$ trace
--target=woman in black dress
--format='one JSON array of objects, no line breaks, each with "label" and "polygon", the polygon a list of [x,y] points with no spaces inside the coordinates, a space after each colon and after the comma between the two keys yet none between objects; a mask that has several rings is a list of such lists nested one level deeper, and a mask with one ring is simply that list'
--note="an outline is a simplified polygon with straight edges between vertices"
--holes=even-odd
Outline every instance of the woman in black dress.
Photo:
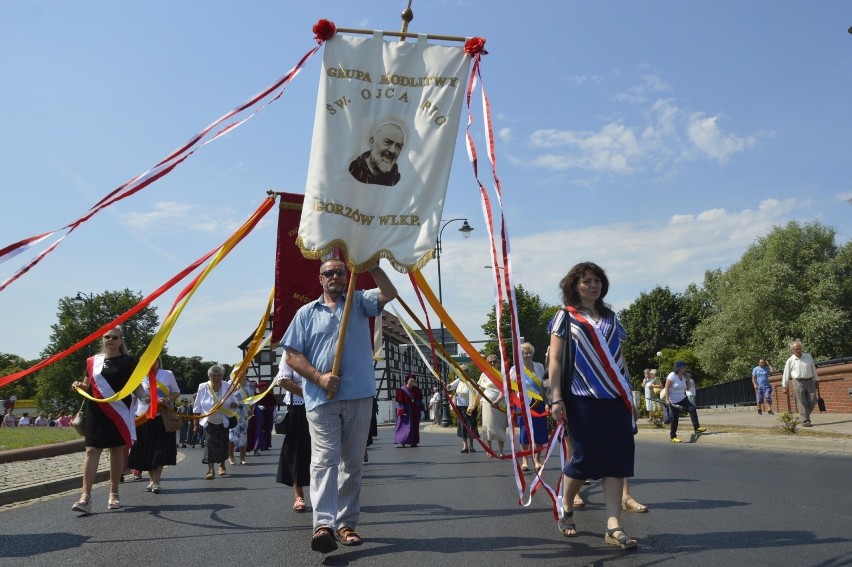
[{"label": "woman in black dress", "polygon": [[278,385],[287,391],[288,412],[285,418],[285,436],[280,455],[276,482],[294,487],[294,499],[293,510],[297,512],[306,512],[303,487],[310,485],[311,440],[304,402],[302,386],[304,378],[287,365],[282,356],[277,381]]},{"label": "woman in black dress", "polygon": [[[148,416],[137,428],[137,441],[131,448],[128,466],[132,469],[148,471],[151,480],[145,490],[158,495],[161,491],[160,483],[163,467],[176,465],[177,447],[175,432],[166,432],[162,416],[162,412],[171,411],[164,406],[173,407],[174,402],[181,394],[174,374],[170,371],[161,368],[161,359],[157,358],[153,366],[156,382],[156,394],[158,398],[158,414],[152,419]],[[140,403],[136,410],[136,414],[140,420],[148,414],[150,404]],[[150,396],[150,381],[147,376],[142,383],[144,390]]]},{"label": "woman in black dress", "polygon": [[[91,492],[102,450],[110,449],[110,490],[107,509],[114,510],[121,508],[118,491],[119,481],[125,466],[125,449],[132,444],[136,437],[133,415],[130,410],[131,395],[113,402],[88,402],[84,420],[85,430],[85,453],[83,465],[83,484],[81,497],[71,508],[83,514],[91,513]],[[137,364],[137,360],[130,355],[123,339],[123,329],[119,326],[106,332],[102,339],[102,352],[87,359],[87,377],[81,382],[75,381],[72,385],[72,390],[79,388],[85,390],[91,389],[91,397],[103,399],[111,397],[125,386]],[[146,404],[151,401],[140,386],[134,393]]]}]

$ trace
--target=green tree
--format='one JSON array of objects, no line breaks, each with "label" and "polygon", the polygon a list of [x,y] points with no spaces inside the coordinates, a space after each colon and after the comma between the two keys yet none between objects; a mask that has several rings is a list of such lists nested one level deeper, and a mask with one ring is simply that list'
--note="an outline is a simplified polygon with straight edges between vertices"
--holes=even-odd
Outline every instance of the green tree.
[{"label": "green tree", "polygon": [[170,370],[174,373],[182,395],[190,396],[196,393],[200,384],[208,380],[207,370],[215,364],[221,364],[213,361],[203,361],[201,357],[197,356],[189,357],[171,356],[163,354],[162,358],[163,364],[163,368]]},{"label": "green tree", "polygon": [[738,262],[718,276],[714,293],[717,310],[699,323],[694,335],[694,348],[703,366],[716,382],[747,376],[760,357],[770,358],[776,367],[789,356],[788,343],[793,338],[801,338],[809,351],[817,359],[843,356],[852,352],[852,323],[849,306],[852,299],[852,287],[849,282],[852,271],[852,251],[848,242],[840,248],[835,243],[836,231],[817,222],[802,224],[791,222],[783,227],[777,227],[751,245]]},{"label": "green tree", "polygon": [[[4,400],[14,396],[18,399],[27,399],[34,398],[36,393],[36,381],[30,377],[25,377],[10,384],[0,389],[0,399]],[[31,366],[31,363],[17,355],[11,354],[0,353],[0,376],[6,376],[25,369]]]},{"label": "green tree", "polygon": [[[548,324],[555,313],[559,310],[559,306],[545,304],[538,295],[527,291],[520,284],[515,287],[515,295],[517,303],[518,322],[520,333],[526,342],[531,343],[535,349],[536,355],[536,360],[542,362],[549,345]],[[496,307],[492,307],[486,322],[481,327],[486,336],[491,339],[482,350],[484,354],[499,354],[497,339]],[[504,315],[501,321],[501,333],[505,342],[511,339],[510,320],[508,313],[508,302],[503,302],[503,311]],[[511,360],[509,364],[515,364]]]},{"label": "green tree", "polygon": [[[83,339],[92,332],[116,318],[142,301],[142,295],[126,289],[122,291],[108,291],[95,295],[91,299],[61,298],[58,305],[57,322],[51,326],[52,331],[49,344],[41,353],[44,358],[63,351]],[[71,383],[82,378],[86,371],[86,358],[100,350],[100,341],[98,336],[89,345],[36,373],[37,391],[36,398],[40,410],[52,412],[63,408],[71,410],[79,404],[79,397],[69,389]],[[158,326],[156,308],[150,306],[143,309],[122,325],[125,344],[134,355],[139,356],[150,342]]]},{"label": "green tree", "polygon": [[623,347],[626,362],[632,376],[641,378],[643,368],[657,367],[658,360],[655,354],[665,348],[674,348],[687,345],[691,334],[692,326],[685,321],[692,318],[686,316],[683,298],[666,287],[658,286],[649,292],[641,292],[638,298],[627,308],[621,311],[619,315],[627,333],[627,338]]}]

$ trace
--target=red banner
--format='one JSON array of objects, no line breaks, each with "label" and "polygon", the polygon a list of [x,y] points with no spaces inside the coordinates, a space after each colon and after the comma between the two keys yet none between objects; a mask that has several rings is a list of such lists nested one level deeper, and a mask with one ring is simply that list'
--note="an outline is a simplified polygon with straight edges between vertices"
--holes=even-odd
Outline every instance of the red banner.
[{"label": "red banner", "polygon": [[[300,307],[319,298],[323,291],[319,281],[319,272],[322,261],[305,259],[296,243],[304,198],[302,194],[278,193],[280,197],[276,255],[275,262],[275,287],[271,344],[277,346],[295,314]],[[357,289],[370,289],[376,286],[369,273],[365,272],[358,275]]]}]

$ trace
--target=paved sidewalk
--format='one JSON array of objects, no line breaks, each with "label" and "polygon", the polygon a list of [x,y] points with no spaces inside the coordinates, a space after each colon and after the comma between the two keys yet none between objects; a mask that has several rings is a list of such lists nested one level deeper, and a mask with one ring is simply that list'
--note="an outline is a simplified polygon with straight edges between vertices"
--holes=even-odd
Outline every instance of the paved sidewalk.
[{"label": "paved sidewalk", "polygon": [[[816,413],[812,414],[813,428],[799,428],[799,434],[783,434],[779,414],[758,416],[754,408],[732,408],[716,410],[699,409],[699,421],[709,431],[698,436],[691,435],[691,424],[688,418],[680,420],[679,434],[684,441],[700,444],[715,444],[776,450],[852,455],[852,414]],[[32,450],[0,453],[7,458],[0,458],[0,508],[24,501],[71,490],[79,490],[82,482],[82,448],[67,454],[44,456],[57,452],[47,447]],[[668,442],[668,427],[658,428],[649,425],[646,419],[640,419],[638,440]],[[109,457],[108,451],[103,451],[100,462],[97,483],[108,480]],[[427,430],[455,435],[455,428],[435,426],[430,422],[424,425]],[[185,450],[179,450],[178,459],[186,458]]]}]

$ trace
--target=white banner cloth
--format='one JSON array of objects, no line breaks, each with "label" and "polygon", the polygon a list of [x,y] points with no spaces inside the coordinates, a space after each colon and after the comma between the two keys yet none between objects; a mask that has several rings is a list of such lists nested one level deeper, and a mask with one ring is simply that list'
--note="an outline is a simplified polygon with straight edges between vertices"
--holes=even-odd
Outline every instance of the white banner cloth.
[{"label": "white banner cloth", "polygon": [[460,111],[465,95],[470,59],[461,46],[429,45],[423,36],[413,43],[382,40],[379,32],[373,37],[337,36],[326,42],[319,87],[307,184],[297,243],[306,258],[319,258],[336,248],[344,249],[351,269],[366,270],[380,257],[388,259],[401,273],[419,269],[432,257],[442,212],[458,131]]}]

